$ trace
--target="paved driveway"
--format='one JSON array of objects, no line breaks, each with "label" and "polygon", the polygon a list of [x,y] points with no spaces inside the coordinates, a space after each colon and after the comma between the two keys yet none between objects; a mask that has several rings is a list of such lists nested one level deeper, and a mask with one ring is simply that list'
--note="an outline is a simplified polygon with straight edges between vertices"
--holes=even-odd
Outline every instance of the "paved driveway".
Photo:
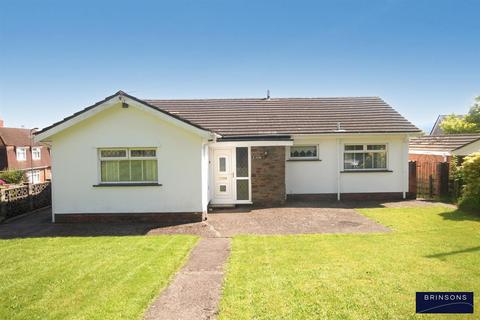
[{"label": "paved driveway", "polygon": [[227,211],[223,210],[209,214],[208,221],[167,227],[162,227],[152,223],[60,223],[54,224],[50,222],[51,210],[47,209],[21,217],[0,225],[0,238],[56,237],[61,236],[110,236],[172,234],[193,234],[205,237],[229,237],[239,234],[292,234],[315,233],[347,233],[370,232],[388,232],[389,229],[361,215],[351,208],[303,207],[299,206],[279,207],[281,208],[253,209],[243,208]]},{"label": "paved driveway", "polygon": [[210,214],[208,222],[223,236],[233,236],[239,234],[295,234],[330,233],[357,233],[380,232],[389,232],[390,229],[358,213],[357,208],[394,208],[436,206],[441,205],[451,207],[455,206],[438,202],[415,200],[406,200],[404,201],[352,201],[346,202],[328,201],[306,202],[289,202],[284,207],[257,209],[218,210]]},{"label": "paved driveway", "polygon": [[438,205],[442,204],[423,201],[401,201],[392,203],[366,202],[307,202],[289,203],[285,207],[271,208],[240,208],[225,210],[217,210],[209,214],[209,219],[205,222],[186,224],[168,227],[161,227],[153,223],[63,223],[54,224],[50,222],[51,210],[47,209],[18,218],[9,222],[0,224],[0,239],[13,238],[70,236],[110,236],[172,234],[192,234],[204,237],[229,237],[240,234],[257,234],[261,235],[284,234],[341,233],[389,232],[388,228],[373,221],[358,213],[354,208],[367,207],[412,207]]},{"label": "paved driveway", "polygon": [[304,234],[327,233],[355,233],[378,232],[386,232],[390,231],[388,228],[373,221],[360,214],[351,208],[308,207],[291,205],[287,207],[270,208],[247,210],[243,212],[219,212],[209,214],[208,222],[220,235],[229,237],[239,234],[256,234],[261,235],[284,234]]}]

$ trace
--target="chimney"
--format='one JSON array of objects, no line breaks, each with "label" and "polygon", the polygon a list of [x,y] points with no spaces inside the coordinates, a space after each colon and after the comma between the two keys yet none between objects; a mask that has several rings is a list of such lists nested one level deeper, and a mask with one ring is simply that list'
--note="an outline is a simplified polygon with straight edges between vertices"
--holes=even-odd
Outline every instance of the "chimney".
[{"label": "chimney", "polygon": [[333,131],[338,132],[346,132],[346,130],[342,129],[341,126],[341,122],[337,122],[336,128],[337,129]]}]

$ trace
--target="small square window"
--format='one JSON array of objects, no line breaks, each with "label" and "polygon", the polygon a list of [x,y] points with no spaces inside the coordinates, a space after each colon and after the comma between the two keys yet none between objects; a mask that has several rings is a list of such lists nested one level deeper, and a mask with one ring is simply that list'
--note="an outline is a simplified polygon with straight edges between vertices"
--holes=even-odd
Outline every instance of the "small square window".
[{"label": "small square window", "polygon": [[27,171],[26,175],[27,177],[28,182],[31,183],[35,184],[40,182],[40,171],[36,170],[32,171]]},{"label": "small square window", "polygon": [[33,147],[32,150],[32,159],[35,160],[40,160],[41,158],[41,148],[39,147]]},{"label": "small square window", "polygon": [[345,145],[345,150],[348,151],[360,151],[364,150],[364,146],[362,145]]},{"label": "small square window", "polygon": [[367,150],[384,150],[386,149],[386,145],[367,145]]},{"label": "small square window", "polygon": [[289,158],[293,160],[296,159],[300,159],[298,160],[305,159],[317,159],[318,157],[318,147],[315,145],[310,145],[306,146],[294,146],[290,147],[290,156]]},{"label": "small square window", "polygon": [[16,157],[17,161],[26,161],[27,157],[27,148],[23,147],[20,147],[16,149]]},{"label": "small square window", "polygon": [[220,185],[219,187],[219,191],[222,192],[226,192],[227,190],[227,189],[226,185]]},{"label": "small square window", "polygon": [[130,156],[133,157],[156,157],[156,150],[152,149],[133,149],[135,150],[130,150]]},{"label": "small square window", "polygon": [[121,149],[115,150],[116,149],[111,149],[109,150],[101,150],[101,157],[104,158],[125,158],[127,155],[127,153],[125,149]]}]

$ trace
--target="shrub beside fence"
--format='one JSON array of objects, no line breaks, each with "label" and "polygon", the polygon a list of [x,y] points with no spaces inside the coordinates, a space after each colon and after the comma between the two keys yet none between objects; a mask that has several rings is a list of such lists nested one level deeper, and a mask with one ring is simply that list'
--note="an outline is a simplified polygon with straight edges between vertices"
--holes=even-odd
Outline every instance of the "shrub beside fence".
[{"label": "shrub beside fence", "polygon": [[49,182],[26,185],[10,188],[0,190],[0,221],[37,209],[51,205],[51,186]]}]

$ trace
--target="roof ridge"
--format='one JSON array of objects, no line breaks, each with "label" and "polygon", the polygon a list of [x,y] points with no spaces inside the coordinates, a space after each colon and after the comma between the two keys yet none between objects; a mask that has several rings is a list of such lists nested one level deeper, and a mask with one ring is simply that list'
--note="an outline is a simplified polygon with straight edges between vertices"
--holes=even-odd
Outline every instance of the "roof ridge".
[{"label": "roof ridge", "polygon": [[468,136],[480,136],[480,133],[453,133],[455,134],[451,134],[435,135],[427,135],[420,137],[416,137],[419,138],[423,138],[427,137],[431,138],[440,137],[451,137]]},{"label": "roof ridge", "polygon": [[337,99],[376,99],[384,101],[383,99],[378,96],[326,96],[324,97],[275,97],[267,99],[265,97],[253,98],[252,97],[248,98],[201,98],[169,99],[145,98],[141,100],[148,101],[215,101],[236,100],[252,100],[256,101],[261,100],[261,101],[296,100],[304,100]]}]

